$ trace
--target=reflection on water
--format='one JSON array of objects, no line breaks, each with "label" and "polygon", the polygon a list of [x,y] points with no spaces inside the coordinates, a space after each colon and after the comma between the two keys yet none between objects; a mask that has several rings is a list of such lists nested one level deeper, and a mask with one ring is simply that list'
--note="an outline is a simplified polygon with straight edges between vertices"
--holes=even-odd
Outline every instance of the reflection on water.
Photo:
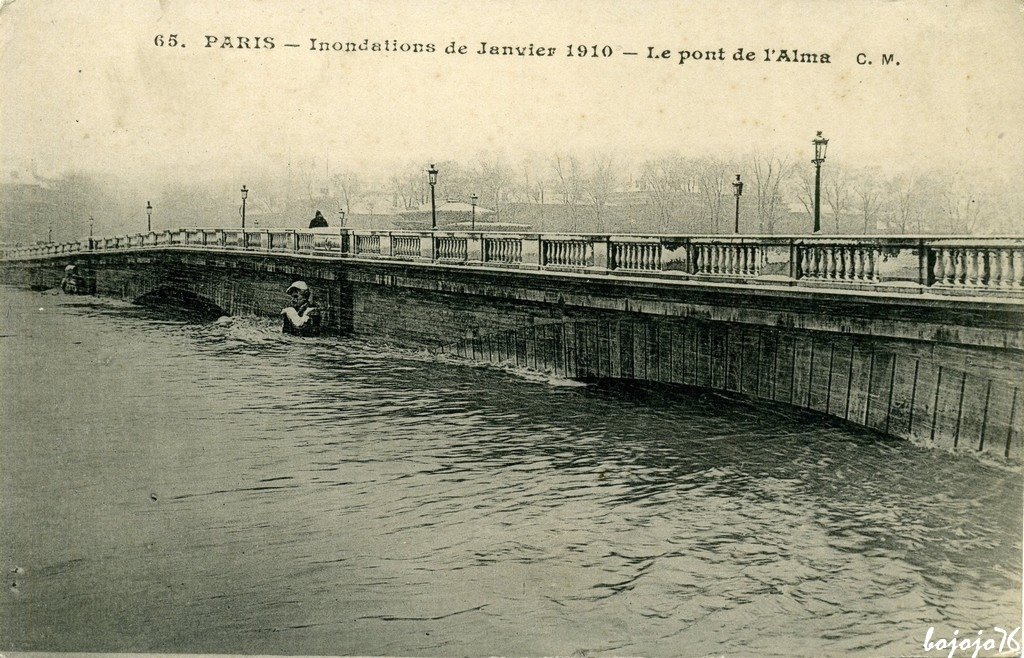
[{"label": "reflection on water", "polygon": [[0,315],[2,464],[0,565],[8,578],[0,609],[0,649],[427,655],[611,653],[621,655],[752,655],[919,654],[927,627],[968,631],[1020,623],[1022,485],[1018,473],[807,416],[703,396],[622,386],[563,386],[353,339],[283,337],[276,322],[238,317],[201,325],[121,303],[2,289]]}]

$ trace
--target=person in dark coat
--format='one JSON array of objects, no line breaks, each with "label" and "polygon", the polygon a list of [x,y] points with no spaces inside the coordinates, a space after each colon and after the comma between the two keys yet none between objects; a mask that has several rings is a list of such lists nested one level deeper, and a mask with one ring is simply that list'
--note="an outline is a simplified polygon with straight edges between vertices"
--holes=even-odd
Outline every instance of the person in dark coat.
[{"label": "person in dark coat", "polygon": [[328,227],[328,223],[322,214],[319,210],[317,210],[313,219],[310,221],[309,228],[324,228]]}]

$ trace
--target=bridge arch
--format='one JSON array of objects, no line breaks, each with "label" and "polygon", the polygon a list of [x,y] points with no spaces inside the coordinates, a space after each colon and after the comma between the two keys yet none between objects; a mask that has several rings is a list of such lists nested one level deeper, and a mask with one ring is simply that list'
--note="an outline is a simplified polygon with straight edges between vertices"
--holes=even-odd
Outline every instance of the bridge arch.
[{"label": "bridge arch", "polygon": [[190,289],[169,285],[164,285],[151,290],[132,300],[135,304],[155,308],[169,309],[186,315],[193,318],[204,320],[214,320],[222,316],[229,315],[229,312],[220,306],[211,299]]},{"label": "bridge arch", "polygon": [[620,379],[687,386],[704,390],[724,392],[818,412],[920,444],[957,451],[998,453],[1008,457],[1019,449],[1022,396],[1018,385],[1010,385],[983,365],[969,372],[926,347],[918,350],[854,336],[678,318],[636,318],[567,319],[537,323],[508,330],[478,333],[442,347],[441,352],[480,362],[524,368],[582,381]]}]

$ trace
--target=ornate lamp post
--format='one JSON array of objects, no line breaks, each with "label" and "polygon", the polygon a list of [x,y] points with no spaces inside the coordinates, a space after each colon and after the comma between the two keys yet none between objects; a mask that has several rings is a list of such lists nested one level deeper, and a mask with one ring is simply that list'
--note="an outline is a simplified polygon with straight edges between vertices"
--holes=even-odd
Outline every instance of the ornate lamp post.
[{"label": "ornate lamp post", "polygon": [[93,236],[93,228],[94,218],[90,216],[89,223],[89,234],[90,240]]},{"label": "ornate lamp post", "polygon": [[814,210],[814,223],[813,234],[819,234],[821,229],[820,222],[820,173],[821,165],[825,159],[827,146],[829,139],[822,137],[822,131],[817,131],[816,138],[812,141],[815,151],[815,158],[811,161],[816,167]]},{"label": "ornate lamp post", "polygon": [[734,193],[736,201],[735,212],[735,222],[734,233],[739,234],[739,219],[740,199],[743,189],[743,183],[740,174],[736,174],[736,179],[732,184],[734,188]]},{"label": "ornate lamp post", "polygon": [[475,230],[475,218],[477,201],[479,197],[475,192],[470,197],[472,210],[471,221],[471,230]]},{"label": "ornate lamp post", "polygon": [[340,210],[339,211],[340,223],[340,227],[344,229],[345,223],[346,213],[344,209]]},{"label": "ornate lamp post", "polygon": [[242,229],[244,232],[245,228],[246,202],[248,191],[247,187],[244,184],[240,190],[242,198],[242,204],[241,215]]},{"label": "ornate lamp post", "polygon": [[431,230],[436,230],[437,226],[436,217],[435,184],[436,186],[438,171],[435,164],[431,164],[429,169],[427,170],[428,176],[428,180],[431,190],[431,215],[432,223]]},{"label": "ornate lamp post", "polygon": [[146,212],[147,210],[147,233],[151,233],[151,225],[152,213],[153,209],[150,202],[147,200]]}]

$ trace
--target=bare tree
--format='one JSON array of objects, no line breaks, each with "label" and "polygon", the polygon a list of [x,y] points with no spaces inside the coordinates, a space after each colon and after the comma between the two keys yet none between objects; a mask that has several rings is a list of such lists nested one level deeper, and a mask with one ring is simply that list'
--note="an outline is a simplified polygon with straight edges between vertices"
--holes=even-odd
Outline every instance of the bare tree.
[{"label": "bare tree", "polygon": [[351,215],[352,206],[358,202],[366,193],[366,187],[362,178],[356,172],[342,172],[332,176],[331,183],[340,196],[341,204],[347,215]]},{"label": "bare tree", "polygon": [[941,211],[944,217],[944,231],[952,233],[962,233],[973,234],[979,229],[986,207],[983,199],[978,195],[961,180],[956,180],[945,186],[945,190],[941,196]]},{"label": "bare tree", "polygon": [[578,157],[573,154],[564,155],[556,154],[552,164],[556,178],[558,190],[562,198],[563,204],[568,208],[570,216],[570,231],[575,232],[579,230],[579,221],[580,205],[583,199],[584,192],[583,183],[583,174]]},{"label": "bare tree", "polygon": [[771,153],[767,155],[755,155],[752,159],[752,167],[754,174],[756,209],[758,224],[758,232],[762,234],[770,234],[774,232],[776,222],[783,204],[782,195],[782,183],[789,173],[791,165],[788,157],[780,158]]},{"label": "bare tree", "polygon": [[665,231],[679,210],[680,204],[680,198],[686,186],[688,168],[686,160],[679,156],[670,156],[644,161],[640,168],[640,186],[647,191],[656,209],[659,230]]},{"label": "bare tree", "polygon": [[920,232],[921,224],[921,207],[919,203],[920,195],[920,182],[917,177],[900,176],[889,183],[890,208],[888,213],[890,218],[890,230],[902,234],[906,234],[916,226],[917,231]]},{"label": "bare tree", "polygon": [[599,231],[605,231],[603,212],[611,196],[618,187],[620,180],[617,165],[612,155],[594,156],[589,174],[584,179],[583,188],[592,203],[594,210],[595,229]]},{"label": "bare tree", "polygon": [[849,182],[845,172],[841,167],[833,166],[828,168],[828,172],[824,177],[823,191],[822,196],[829,207],[832,213],[836,233],[842,233],[842,222],[843,212],[847,208],[849,200]]},{"label": "bare tree", "polygon": [[712,232],[717,233],[721,232],[721,220],[723,212],[724,202],[729,184],[727,180],[729,173],[734,167],[717,158],[707,157],[697,161],[696,165],[697,177],[701,199],[701,214],[707,216],[710,220]]},{"label": "bare tree", "polygon": [[515,176],[510,166],[500,157],[493,156],[481,158],[473,173],[480,189],[479,195],[493,205],[496,220],[500,218],[503,202],[513,186]]},{"label": "bare tree", "polygon": [[857,210],[862,220],[862,230],[865,235],[871,232],[877,227],[879,213],[883,206],[883,194],[877,178],[869,172],[861,172],[856,178],[853,185],[855,190],[853,194]]}]

